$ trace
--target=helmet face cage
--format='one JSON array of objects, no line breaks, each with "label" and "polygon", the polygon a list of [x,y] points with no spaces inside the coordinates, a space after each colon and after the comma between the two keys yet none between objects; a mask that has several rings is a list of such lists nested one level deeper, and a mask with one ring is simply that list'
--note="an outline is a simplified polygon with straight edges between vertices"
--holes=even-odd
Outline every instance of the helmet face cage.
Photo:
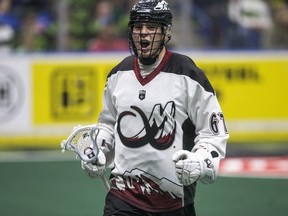
[{"label": "helmet face cage", "polygon": [[[130,20],[128,25],[129,27],[129,40],[130,50],[132,54],[139,58],[142,63],[147,64],[151,64],[155,62],[159,54],[163,48],[165,44],[169,41],[171,37],[172,15],[169,8],[168,4],[163,0],[140,0],[132,9],[130,13]],[[140,41],[134,41],[133,36],[133,30],[136,25],[140,25],[144,23],[146,23],[157,26],[161,26],[161,33],[157,32],[151,33],[153,39],[151,42],[151,46],[150,55],[147,57],[142,56],[141,47]],[[160,41],[155,41],[157,34],[162,34]],[[154,44],[158,43],[159,45],[155,47]],[[137,34],[143,34],[141,32]]]}]

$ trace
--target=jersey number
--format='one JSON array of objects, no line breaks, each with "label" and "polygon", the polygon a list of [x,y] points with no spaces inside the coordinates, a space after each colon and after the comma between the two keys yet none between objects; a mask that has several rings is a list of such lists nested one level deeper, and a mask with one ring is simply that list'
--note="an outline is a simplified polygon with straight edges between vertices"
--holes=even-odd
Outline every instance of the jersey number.
[{"label": "jersey number", "polygon": [[225,133],[229,133],[228,132],[225,122],[223,113],[219,112],[219,113],[215,114],[217,113],[212,113],[211,117],[210,118],[210,127],[213,133],[217,135],[220,133],[219,128],[219,124],[222,123],[223,127]]}]

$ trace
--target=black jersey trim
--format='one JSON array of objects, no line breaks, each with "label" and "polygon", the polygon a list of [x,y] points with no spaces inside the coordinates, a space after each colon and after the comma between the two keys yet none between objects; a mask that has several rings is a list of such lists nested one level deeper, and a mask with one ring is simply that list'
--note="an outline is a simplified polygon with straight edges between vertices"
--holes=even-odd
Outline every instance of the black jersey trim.
[{"label": "black jersey trim", "polygon": [[130,55],[131,56],[128,56],[122,60],[119,64],[114,67],[109,74],[108,73],[107,79],[113,75],[114,74],[118,73],[120,71],[126,71],[133,70],[133,62],[134,56]]},{"label": "black jersey trim", "polygon": [[197,66],[193,60],[187,56],[177,53],[172,52],[172,55],[167,65],[163,68],[163,72],[172,73],[179,75],[182,75],[187,76],[201,85],[205,90],[206,91],[215,94],[215,92],[211,84],[203,71],[198,67]]}]

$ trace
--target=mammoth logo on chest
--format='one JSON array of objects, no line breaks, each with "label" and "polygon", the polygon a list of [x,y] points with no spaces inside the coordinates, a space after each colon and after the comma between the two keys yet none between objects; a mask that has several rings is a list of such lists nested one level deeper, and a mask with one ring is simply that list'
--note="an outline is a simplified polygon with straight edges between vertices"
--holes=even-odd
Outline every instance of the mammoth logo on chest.
[{"label": "mammoth logo on chest", "polygon": [[[131,110],[120,113],[119,117],[117,121],[117,130],[120,139],[123,144],[128,147],[133,148],[137,148],[145,145],[149,143],[153,147],[159,150],[163,150],[169,148],[173,143],[175,136],[176,131],[175,110],[175,104],[173,101],[169,101],[164,107],[160,104],[156,104],[152,109],[150,116],[148,118],[145,114],[140,108],[135,106],[130,106]],[[125,118],[132,120],[131,117],[138,121],[138,125],[130,129],[125,127],[125,131],[133,131],[133,134],[131,135],[124,134],[121,129],[126,126],[123,122],[125,122]]]}]

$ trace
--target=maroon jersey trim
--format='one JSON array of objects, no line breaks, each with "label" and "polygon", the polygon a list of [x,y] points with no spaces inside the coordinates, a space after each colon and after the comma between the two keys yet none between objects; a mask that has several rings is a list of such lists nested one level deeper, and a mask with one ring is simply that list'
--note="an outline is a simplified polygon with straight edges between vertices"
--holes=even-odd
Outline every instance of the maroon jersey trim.
[{"label": "maroon jersey trim", "polygon": [[166,50],[166,52],[161,62],[156,69],[149,74],[149,75],[144,78],[142,76],[140,72],[140,68],[138,62],[138,60],[135,56],[134,61],[134,72],[138,81],[140,82],[142,86],[143,86],[150,82],[155,77],[156,77],[168,62],[172,55],[172,54],[173,53],[168,50]]}]

